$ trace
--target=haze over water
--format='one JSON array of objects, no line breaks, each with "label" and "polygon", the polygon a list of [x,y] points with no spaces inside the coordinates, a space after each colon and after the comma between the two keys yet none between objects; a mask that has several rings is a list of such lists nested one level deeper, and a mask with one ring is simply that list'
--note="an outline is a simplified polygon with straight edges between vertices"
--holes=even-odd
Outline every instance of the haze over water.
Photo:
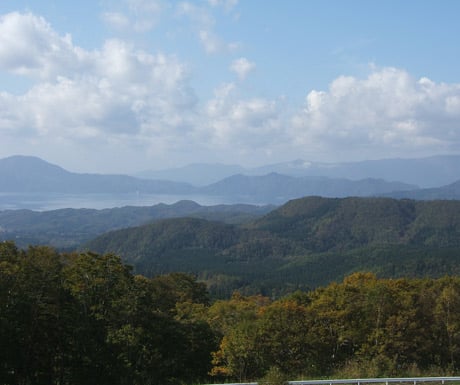
[{"label": "haze over water", "polygon": [[[141,194],[81,194],[75,195],[69,194],[45,193],[0,193],[0,211],[5,210],[28,209],[36,211],[44,211],[68,208],[72,208],[79,209],[83,208],[94,209],[103,209],[116,207],[133,206],[151,206],[161,203],[168,204],[172,204],[182,200],[191,200],[203,206],[210,206],[220,204],[231,204],[236,202],[232,201],[231,197],[226,197],[195,195],[190,196],[186,195]],[[245,203],[239,201],[237,203]]]}]

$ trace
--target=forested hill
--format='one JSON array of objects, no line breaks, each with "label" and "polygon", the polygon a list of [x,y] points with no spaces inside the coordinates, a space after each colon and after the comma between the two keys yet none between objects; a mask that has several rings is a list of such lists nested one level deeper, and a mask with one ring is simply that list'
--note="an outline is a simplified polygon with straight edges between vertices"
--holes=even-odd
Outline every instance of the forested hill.
[{"label": "forested hill", "polygon": [[340,279],[351,272],[365,269],[375,272],[382,276],[439,276],[449,273],[460,273],[460,201],[418,201],[383,198],[332,198],[309,197],[291,201],[261,218],[245,225],[226,225],[199,219],[171,219],[148,225],[107,233],[84,246],[99,253],[114,252],[134,266],[136,272],[148,275],[177,271],[194,273],[207,282],[212,293],[218,296],[227,295],[235,289],[250,293],[269,290],[275,293],[283,293],[301,287],[312,287]]},{"label": "forested hill", "polygon": [[61,249],[73,249],[99,235],[112,230],[141,225],[161,219],[182,217],[187,216],[219,221],[229,223],[240,223],[248,221],[267,213],[276,206],[257,206],[240,204],[228,205],[202,206],[192,201],[183,200],[170,205],[160,204],[147,207],[128,206],[124,207],[99,210],[93,209],[61,209],[42,212],[27,210],[12,210],[0,211],[0,240],[15,239],[16,244],[21,247],[26,247],[30,244],[44,244]]},{"label": "forested hill", "polygon": [[327,199],[319,197],[310,197],[291,201],[252,223],[249,227],[260,230],[265,230],[280,237],[300,243],[305,249],[313,251],[346,250],[358,247],[376,245],[400,245],[445,247],[449,246],[460,247],[460,201],[423,201],[401,200],[382,198],[361,198]]},{"label": "forested hill", "polygon": [[[460,361],[460,277],[446,277],[435,279],[378,279],[371,273],[359,272],[346,277],[342,283],[335,283],[307,292],[298,292],[274,300],[265,296],[244,296],[236,292],[231,298],[211,302],[204,285],[188,274],[176,273],[149,278],[131,274],[131,269],[116,256],[91,252],[61,254],[48,247],[31,247],[27,251],[19,249],[11,242],[0,242],[0,342],[0,384],[123,385],[163,385],[248,382],[257,380],[261,384],[284,384],[286,380],[313,378],[346,378],[440,376],[457,373]],[[200,235],[207,226],[201,222],[197,222]],[[206,245],[213,245],[212,236]]]}]

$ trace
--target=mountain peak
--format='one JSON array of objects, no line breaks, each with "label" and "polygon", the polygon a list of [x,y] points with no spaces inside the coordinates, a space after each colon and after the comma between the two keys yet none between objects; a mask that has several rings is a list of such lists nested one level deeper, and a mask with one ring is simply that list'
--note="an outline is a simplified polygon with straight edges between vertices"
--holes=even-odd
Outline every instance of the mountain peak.
[{"label": "mountain peak", "polygon": [[40,158],[35,156],[18,155],[14,155],[0,160],[0,169],[13,169],[16,174],[21,172],[36,173],[53,170],[54,172],[65,173],[69,173],[61,167],[50,163]]}]

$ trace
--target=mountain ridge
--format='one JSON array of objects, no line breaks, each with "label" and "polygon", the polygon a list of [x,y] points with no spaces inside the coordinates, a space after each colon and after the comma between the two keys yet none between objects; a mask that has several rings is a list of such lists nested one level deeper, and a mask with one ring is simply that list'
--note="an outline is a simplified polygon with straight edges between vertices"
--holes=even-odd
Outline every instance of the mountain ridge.
[{"label": "mountain ridge", "polygon": [[413,190],[401,191],[394,191],[390,193],[380,195],[401,199],[433,200],[440,199],[453,200],[460,199],[460,180],[456,181],[456,182],[443,186],[436,188],[430,188]]},{"label": "mountain ridge", "polygon": [[[340,281],[345,275],[362,270],[373,271],[385,277],[439,275],[448,271],[460,273],[460,201],[426,201],[400,200],[389,198],[337,198],[307,197],[290,201],[259,218],[241,225],[222,225],[201,219],[197,222],[187,219],[167,219],[144,226],[118,230],[104,234],[87,243],[85,247],[100,253],[114,253],[122,257],[126,263],[133,265],[137,273],[153,275],[177,270],[194,274],[208,283],[212,290],[230,295],[232,290],[240,290],[254,293],[263,291],[263,287],[277,288],[282,291],[305,286],[323,285],[335,280]],[[199,228],[199,236],[193,230]]]},{"label": "mountain ridge", "polygon": [[[209,185],[197,187],[187,183],[164,180],[141,179],[126,175],[84,174],[70,172],[36,157],[14,156],[0,160],[0,193],[19,193],[32,194],[36,193],[77,194],[132,194],[132,199],[140,194],[151,194],[177,196],[178,200],[191,199],[198,194],[201,198],[210,197],[218,203],[242,203],[262,205],[269,204],[281,205],[292,199],[317,195],[326,197],[369,196],[381,196],[416,199],[460,199],[460,178],[450,184],[438,187],[421,189],[419,186],[397,181],[390,182],[380,178],[366,178],[354,180],[341,177],[332,177],[320,175],[294,176],[273,171],[260,175],[234,174]],[[309,168],[312,164],[306,164],[301,159],[283,165],[292,169]],[[441,163],[445,156],[415,160],[421,164],[427,162]],[[8,197],[4,195],[1,199],[8,208]],[[450,156],[449,162],[456,160],[456,156]],[[460,168],[456,166],[456,170],[460,175]],[[426,172],[424,167],[420,172]],[[265,172],[269,169],[259,169]],[[21,208],[20,204],[14,206]],[[398,168],[393,172],[398,173]],[[450,170],[450,166],[445,167]]]},{"label": "mountain ridge", "polygon": [[[196,185],[205,185],[217,182],[222,179],[238,173],[250,176],[263,175],[273,172],[295,177],[316,176],[323,176],[333,178],[344,178],[354,180],[369,178],[383,179],[389,181],[398,181],[420,186],[425,189],[449,184],[460,179],[460,171],[458,166],[460,162],[460,155],[436,155],[422,158],[390,158],[386,159],[336,163],[314,162],[298,159],[291,161],[276,163],[255,167],[244,167],[236,165],[216,164],[190,164],[185,166],[155,171],[144,172],[142,176],[151,178],[160,176],[169,180],[186,182]],[[202,183],[203,175],[207,168],[212,168],[212,174],[206,179],[206,183]]]},{"label": "mountain ridge", "polygon": [[40,212],[29,210],[8,210],[0,211],[0,240],[15,239],[17,244],[24,248],[31,244],[44,244],[59,248],[74,248],[107,231],[140,225],[167,218],[174,218],[187,216],[229,223],[241,223],[262,215],[272,210],[275,206],[256,206],[240,204],[228,205],[203,206],[192,201],[179,201],[170,205],[161,203],[156,205],[145,207],[130,206],[98,210],[94,209],[62,209]]},{"label": "mountain ridge", "polygon": [[229,195],[246,199],[250,197],[256,197],[277,204],[282,204],[291,199],[295,199],[311,195],[319,195],[325,197],[368,196],[378,195],[392,192],[393,191],[400,191],[418,189],[418,186],[410,185],[399,182],[389,182],[379,179],[368,178],[354,181],[346,179],[334,179],[320,176],[306,177],[294,177],[273,172],[268,174],[257,176],[249,176],[241,174],[231,176],[213,184],[201,188],[202,192],[215,195]]},{"label": "mountain ridge", "polygon": [[14,156],[0,159],[0,191],[5,192],[49,192],[72,193],[102,193],[106,192],[121,193],[132,192],[159,193],[193,193],[196,189],[189,184],[169,181],[157,181],[140,179],[125,175],[111,175],[84,173],[74,173],[36,157],[26,156]]},{"label": "mountain ridge", "polygon": [[198,187],[186,183],[161,180],[140,179],[125,175],[81,174],[67,171],[62,168],[35,157],[16,156],[0,160],[0,192],[81,194],[102,193],[120,194],[124,193],[139,194],[164,194],[181,196],[183,200],[194,194],[199,194],[203,196],[224,197],[225,202],[259,204],[284,204],[287,200],[309,195],[321,195],[333,197],[374,195],[417,188],[416,186],[398,182],[391,182],[375,179],[368,179],[353,181],[342,178],[314,177],[295,177],[272,172],[265,175],[249,176],[240,174],[231,176],[209,185]]}]

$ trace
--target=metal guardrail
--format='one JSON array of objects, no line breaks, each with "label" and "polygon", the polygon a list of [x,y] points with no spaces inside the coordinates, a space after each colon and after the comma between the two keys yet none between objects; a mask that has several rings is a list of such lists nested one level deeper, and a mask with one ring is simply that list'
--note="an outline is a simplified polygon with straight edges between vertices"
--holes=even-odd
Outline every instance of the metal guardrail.
[{"label": "metal guardrail", "polygon": [[411,383],[415,385],[418,383],[427,382],[441,382],[441,384],[445,384],[445,382],[454,381],[460,381],[460,377],[411,377],[407,378],[380,378],[346,379],[323,380],[299,381],[289,381],[288,384],[293,385],[324,385],[347,384],[356,384],[358,385],[371,383],[376,384],[376,383],[380,384],[401,383]]},{"label": "metal guardrail", "polygon": [[[400,383],[398,384],[411,383],[414,385],[425,382],[439,382],[444,385],[446,382],[455,381],[460,382],[460,377],[409,377],[407,378],[373,378],[351,379],[341,379],[319,380],[312,380],[288,381],[287,384],[292,385],[327,385],[350,384],[362,385],[363,384],[383,384],[387,385],[391,383]],[[247,383],[237,383],[215,384],[213,385],[258,385],[257,381]]]}]

